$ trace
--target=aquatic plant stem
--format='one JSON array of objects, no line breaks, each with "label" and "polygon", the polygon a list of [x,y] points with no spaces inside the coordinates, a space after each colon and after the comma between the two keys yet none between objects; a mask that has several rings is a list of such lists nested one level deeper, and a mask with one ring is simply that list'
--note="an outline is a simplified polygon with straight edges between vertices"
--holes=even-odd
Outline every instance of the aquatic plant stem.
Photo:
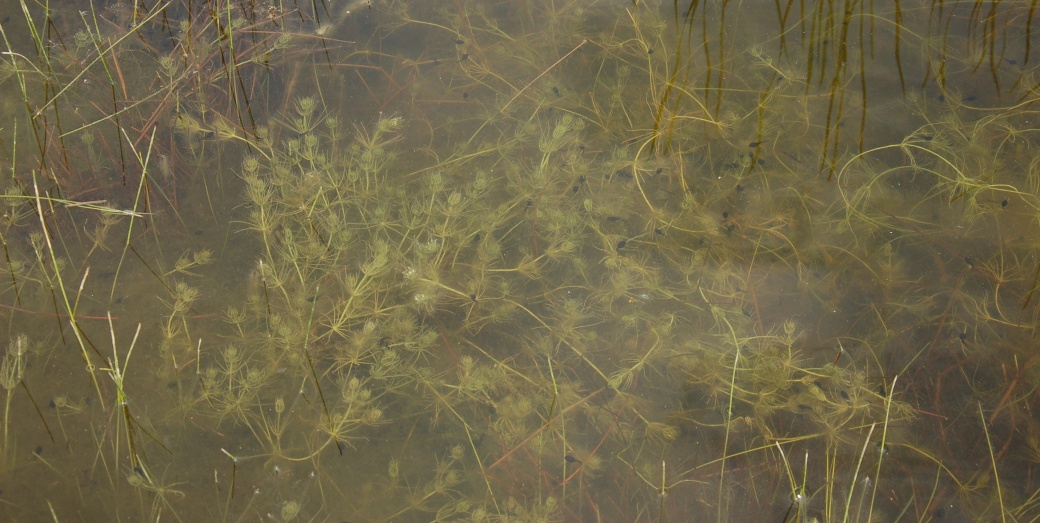
[{"label": "aquatic plant stem", "polygon": [[1001,521],[1006,523],[1006,513],[1003,494],[997,464],[997,460],[994,452],[993,447],[988,429],[987,421],[982,409],[981,402],[978,402],[977,404],[982,426],[986,439],[997,492],[1001,517]]},{"label": "aquatic plant stem", "polygon": [[[882,428],[882,436],[881,438],[876,469],[875,477],[881,478],[881,467],[884,460],[884,456],[886,452],[887,432],[890,415],[892,399],[895,394],[895,388],[899,377],[897,374],[893,379],[891,385],[888,390],[888,394],[886,400],[885,419]],[[871,497],[870,510],[868,513],[867,521],[871,521],[875,502],[878,485],[881,481],[875,481]]]}]

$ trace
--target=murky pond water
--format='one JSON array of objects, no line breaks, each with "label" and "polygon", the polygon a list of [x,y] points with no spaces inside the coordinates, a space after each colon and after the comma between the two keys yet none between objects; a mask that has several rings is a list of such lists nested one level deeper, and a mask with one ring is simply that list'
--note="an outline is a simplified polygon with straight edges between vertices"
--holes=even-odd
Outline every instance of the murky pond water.
[{"label": "murky pond water", "polygon": [[1040,491],[1032,472],[1040,457],[1037,417],[1040,229],[1035,2],[443,1],[214,2],[17,4],[7,0],[0,60],[0,162],[4,175],[0,301],[4,411],[0,511],[7,520],[102,521],[1033,521],[1040,515]]}]

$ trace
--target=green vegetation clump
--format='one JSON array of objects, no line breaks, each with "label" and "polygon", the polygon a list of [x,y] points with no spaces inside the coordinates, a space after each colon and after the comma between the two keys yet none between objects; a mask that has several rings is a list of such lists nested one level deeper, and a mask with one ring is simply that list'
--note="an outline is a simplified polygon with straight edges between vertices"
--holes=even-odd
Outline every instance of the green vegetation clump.
[{"label": "green vegetation clump", "polygon": [[5,191],[0,200],[0,309],[10,343],[0,362],[5,398],[0,470],[15,479],[0,510],[10,519],[361,521],[821,521],[1034,520],[1039,512],[1031,470],[1040,460],[1040,438],[1031,413],[1037,382],[1034,332],[1040,320],[1040,164],[1037,160],[1030,8],[792,3],[754,14],[728,2],[689,5],[479,2],[438,5],[376,0],[312,6],[172,3],[91,8],[77,13],[23,3],[15,21],[3,21],[0,81],[14,97],[0,105]]}]

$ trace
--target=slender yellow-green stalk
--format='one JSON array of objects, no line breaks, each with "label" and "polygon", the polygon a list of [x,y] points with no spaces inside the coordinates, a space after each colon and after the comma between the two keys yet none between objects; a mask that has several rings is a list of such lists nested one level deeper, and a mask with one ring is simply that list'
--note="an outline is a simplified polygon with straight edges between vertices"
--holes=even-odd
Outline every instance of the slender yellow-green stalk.
[{"label": "slender yellow-green stalk", "polygon": [[76,309],[71,303],[67,293],[62,275],[58,269],[57,256],[54,250],[49,231],[44,218],[44,212],[35,172],[33,171],[33,186],[36,199],[36,211],[41,225],[42,233],[47,245],[50,258],[54,272],[54,278],[58,283],[64,305],[69,316],[69,322],[80,346],[82,359],[90,376],[99,400],[103,399],[98,381],[95,373],[96,367],[87,351],[86,345],[76,318]]},{"label": "slender yellow-green stalk", "polygon": [[977,402],[980,419],[987,442],[987,446],[990,457],[998,499],[1001,517],[1001,521],[1006,523],[1007,519],[1007,511],[1005,508],[1003,493],[996,459],[985,416],[982,410],[981,402]]},{"label": "slender yellow-green stalk", "polygon": [[10,450],[8,435],[8,426],[9,414],[13,389],[22,381],[26,364],[25,357],[28,347],[28,337],[24,334],[20,334],[12,339],[0,365],[0,384],[6,391],[6,399],[4,413],[4,439],[3,452],[5,456]]},{"label": "slender yellow-green stalk", "polygon": [[867,521],[871,521],[873,512],[876,495],[881,476],[881,469],[885,454],[887,453],[887,433],[892,401],[895,394],[895,388],[899,377],[898,375],[893,378],[891,385],[888,390],[888,394],[886,400],[885,417],[882,426],[882,434],[878,450],[878,458],[875,470],[875,477],[879,479],[874,482],[873,489],[871,496],[870,508],[868,514]]},{"label": "slender yellow-green stalk", "polygon": [[[156,130],[154,127],[149,140],[149,145],[144,157],[134,148],[134,154],[141,168],[141,178],[134,201],[133,214],[131,214],[126,238],[121,255],[117,264],[110,294],[110,300],[114,298],[121,269],[126,258],[127,251],[131,248],[131,240],[133,236],[135,220],[141,215],[138,211],[142,202],[141,200],[145,193],[145,189],[149,181],[149,161],[151,156]],[[128,142],[132,144],[133,142],[122,128],[121,130]]]},{"label": "slender yellow-green stalk", "polygon": [[853,494],[855,490],[855,485],[859,483],[859,474],[865,454],[870,442],[870,438],[876,426],[876,423],[872,423],[866,437],[853,475],[851,479],[852,481],[846,500],[843,518],[843,523],[848,521]]}]

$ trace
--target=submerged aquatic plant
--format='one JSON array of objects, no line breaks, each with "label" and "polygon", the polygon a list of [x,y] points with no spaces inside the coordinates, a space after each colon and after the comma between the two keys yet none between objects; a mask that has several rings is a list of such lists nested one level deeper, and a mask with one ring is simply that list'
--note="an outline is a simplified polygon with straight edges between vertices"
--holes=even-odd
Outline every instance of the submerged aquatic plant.
[{"label": "submerged aquatic plant", "polygon": [[[13,340],[0,372],[6,390],[4,464],[48,486],[0,509],[14,519],[72,518],[303,520],[338,514],[373,521],[747,520],[818,521],[928,520],[957,512],[965,519],[1035,519],[1037,490],[1028,480],[1037,445],[1030,419],[1037,359],[1029,350],[1038,318],[1037,188],[1029,11],[1017,4],[981,8],[782,3],[775,13],[737,15],[735,3],[609,5],[468,2],[434,7],[390,0],[366,5],[250,6],[227,3],[92,8],[75,17],[21,3],[21,19],[2,26],[6,49],[0,78],[18,97],[0,110],[15,119],[1,139],[11,164],[0,219],[0,293]],[[873,109],[891,105],[905,109],[881,124]],[[873,100],[898,81],[903,98]],[[91,503],[57,494],[74,490]]]}]

